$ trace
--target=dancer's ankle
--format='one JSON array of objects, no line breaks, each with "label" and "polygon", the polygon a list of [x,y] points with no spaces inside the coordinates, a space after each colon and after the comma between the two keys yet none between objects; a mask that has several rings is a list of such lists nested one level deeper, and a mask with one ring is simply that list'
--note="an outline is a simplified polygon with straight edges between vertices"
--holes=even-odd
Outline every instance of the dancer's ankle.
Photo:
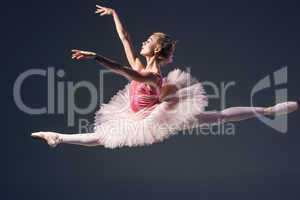
[{"label": "dancer's ankle", "polygon": [[264,108],[263,113],[263,115],[267,116],[271,116],[275,114],[274,110],[274,106],[272,106]]}]

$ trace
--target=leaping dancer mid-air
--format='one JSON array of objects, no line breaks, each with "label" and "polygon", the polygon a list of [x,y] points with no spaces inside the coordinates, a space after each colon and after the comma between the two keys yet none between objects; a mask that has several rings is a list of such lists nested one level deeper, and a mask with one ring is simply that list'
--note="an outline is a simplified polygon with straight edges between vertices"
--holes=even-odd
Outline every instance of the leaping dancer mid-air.
[{"label": "leaping dancer mid-air", "polygon": [[161,141],[179,132],[188,128],[196,123],[197,125],[234,121],[239,121],[255,117],[258,115],[265,115],[269,116],[287,114],[298,109],[298,102],[283,102],[270,107],[233,107],[217,112],[205,111],[208,101],[208,99],[201,83],[188,72],[175,68],[166,77],[162,77],[161,72],[161,67],[172,62],[176,41],[166,34],[161,32],[155,32],[149,36],[147,40],[142,43],[142,47],[140,53],[146,60],[146,65],[141,61],[132,44],[131,39],[128,33],[125,29],[116,11],[110,8],[96,5],[96,14],[112,16],[114,21],[116,30],[124,48],[130,67],[124,66],[112,60],[90,51],[72,50],[72,59],[79,60],[85,59],[97,61],[101,65],[115,73],[127,78],[130,82],[121,90],[106,104],[101,105],[95,116],[95,125],[94,129],[91,133],[71,134],[65,134],[54,132],[38,132],[32,133],[32,137],[45,140],[50,146],[54,147],[61,143],[82,145],[87,146],[96,146],[100,145],[109,148],[128,146],[130,147],[148,145]]}]

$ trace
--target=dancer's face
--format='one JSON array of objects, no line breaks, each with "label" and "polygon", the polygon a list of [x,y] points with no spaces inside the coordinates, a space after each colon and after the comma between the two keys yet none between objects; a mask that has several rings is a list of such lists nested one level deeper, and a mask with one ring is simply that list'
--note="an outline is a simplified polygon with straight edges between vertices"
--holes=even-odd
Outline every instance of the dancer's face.
[{"label": "dancer's face", "polygon": [[159,49],[158,37],[154,35],[151,35],[147,40],[142,43],[142,47],[140,53],[141,55],[145,56],[150,57],[155,55],[155,53],[158,53]]}]

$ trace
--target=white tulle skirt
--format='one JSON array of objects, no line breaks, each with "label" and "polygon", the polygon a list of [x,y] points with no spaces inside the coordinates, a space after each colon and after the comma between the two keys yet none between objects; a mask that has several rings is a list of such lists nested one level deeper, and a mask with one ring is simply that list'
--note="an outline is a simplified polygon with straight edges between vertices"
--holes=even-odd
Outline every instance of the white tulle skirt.
[{"label": "white tulle skirt", "polygon": [[[199,81],[191,76],[191,74],[186,71],[178,69],[173,69],[163,80],[163,86],[167,84],[175,84],[178,89],[176,93],[171,96],[176,98],[165,98],[159,103],[149,108],[145,108],[137,112],[133,112],[130,106],[129,91],[130,83],[129,83],[115,95],[111,99],[108,103],[101,104],[100,108],[95,115],[94,132],[98,134],[101,142],[106,148],[113,148],[125,146],[138,146],[149,145],[163,140],[185,129],[189,129],[189,124],[197,119],[194,117],[203,112],[208,103],[203,87]],[[174,105],[174,99],[176,99],[176,103]]]}]

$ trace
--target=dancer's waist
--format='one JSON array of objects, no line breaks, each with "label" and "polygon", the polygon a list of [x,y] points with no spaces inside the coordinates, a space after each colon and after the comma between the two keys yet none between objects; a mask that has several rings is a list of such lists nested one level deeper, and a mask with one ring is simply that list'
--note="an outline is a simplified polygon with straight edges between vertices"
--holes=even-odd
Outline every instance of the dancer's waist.
[{"label": "dancer's waist", "polygon": [[132,110],[136,112],[143,108],[150,107],[157,103],[159,103],[159,95],[136,95],[131,97],[131,106]]}]

